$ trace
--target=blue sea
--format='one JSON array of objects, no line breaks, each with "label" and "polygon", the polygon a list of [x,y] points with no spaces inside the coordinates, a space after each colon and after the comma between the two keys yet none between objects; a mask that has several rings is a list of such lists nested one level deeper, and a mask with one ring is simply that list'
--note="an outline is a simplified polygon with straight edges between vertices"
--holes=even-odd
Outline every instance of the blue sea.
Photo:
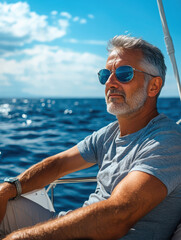
[{"label": "blue sea", "polygon": [[[65,150],[73,146],[88,135],[115,120],[115,117],[106,112],[106,105],[104,99],[18,99],[0,99],[0,133],[1,137],[0,142],[0,181],[3,181],[4,177],[17,175],[32,165],[47,157]],[[56,211],[74,209],[80,207],[87,198],[90,193],[95,189],[96,183],[76,183],[74,184],[62,184],[55,187],[55,207]],[[158,107],[159,111],[165,114],[175,121],[181,119],[181,101],[177,98],[160,98],[158,102]],[[81,177],[96,176],[97,170],[97,165],[91,168],[71,174],[67,177]]]}]

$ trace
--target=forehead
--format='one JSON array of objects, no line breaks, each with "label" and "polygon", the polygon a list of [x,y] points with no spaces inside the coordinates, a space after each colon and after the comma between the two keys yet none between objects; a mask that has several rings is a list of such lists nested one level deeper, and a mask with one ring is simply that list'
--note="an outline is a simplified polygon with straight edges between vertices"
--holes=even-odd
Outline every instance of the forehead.
[{"label": "forehead", "polygon": [[118,49],[114,49],[110,54],[107,60],[106,64],[106,68],[116,68],[122,65],[131,65],[133,67],[139,67],[140,61],[142,60],[143,56],[142,52],[139,50],[132,50]]}]

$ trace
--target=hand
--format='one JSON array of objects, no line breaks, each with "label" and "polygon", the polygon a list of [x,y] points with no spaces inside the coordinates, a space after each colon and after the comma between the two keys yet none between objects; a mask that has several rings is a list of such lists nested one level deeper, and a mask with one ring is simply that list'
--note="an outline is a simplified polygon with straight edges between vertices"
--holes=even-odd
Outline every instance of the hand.
[{"label": "hand", "polygon": [[12,233],[7,236],[1,240],[24,240],[28,238],[22,238],[22,234],[21,237],[18,232],[14,232],[16,233]]},{"label": "hand", "polygon": [[26,228],[20,229],[11,233],[1,240],[30,240],[37,239],[35,240],[46,239],[53,239],[51,238],[46,238],[46,236],[42,235],[40,237],[38,233],[35,229],[35,232],[33,231],[34,227],[28,227],[30,228]]}]

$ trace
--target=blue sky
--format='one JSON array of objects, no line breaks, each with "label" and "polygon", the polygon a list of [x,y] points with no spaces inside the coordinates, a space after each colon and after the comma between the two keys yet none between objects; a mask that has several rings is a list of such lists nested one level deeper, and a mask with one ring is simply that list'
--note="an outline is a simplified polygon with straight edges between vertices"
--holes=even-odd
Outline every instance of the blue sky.
[{"label": "blue sky", "polygon": [[[89,1],[83,0],[38,0],[16,1],[12,0],[0,1],[0,97],[104,97],[104,86],[99,85],[97,78],[97,73],[99,69],[104,68],[106,62],[107,54],[106,48],[108,40],[116,35],[125,34],[142,38],[159,47],[165,56],[166,64],[168,68],[167,72],[166,83],[161,95],[163,97],[178,97],[178,93],[176,81],[174,77],[170,61],[165,48],[163,33],[156,0],[93,0]],[[180,28],[181,18],[181,0],[163,0],[164,7],[170,32],[174,43],[178,68],[181,69],[181,53],[180,48],[181,32]]]}]

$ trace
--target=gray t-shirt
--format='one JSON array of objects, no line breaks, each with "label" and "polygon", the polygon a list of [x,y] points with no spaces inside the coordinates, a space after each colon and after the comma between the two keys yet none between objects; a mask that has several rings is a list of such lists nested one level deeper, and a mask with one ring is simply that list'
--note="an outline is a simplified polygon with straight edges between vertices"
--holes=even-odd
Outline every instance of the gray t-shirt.
[{"label": "gray t-shirt", "polygon": [[94,193],[90,195],[89,200],[84,203],[84,206],[109,198],[116,185],[131,171],[141,171],[153,175],[162,181],[167,188],[168,192],[167,196],[164,201],[144,217],[137,222],[127,235],[121,238],[125,240],[165,240],[170,238],[174,230],[181,219],[181,127],[169,119],[164,114],[160,114],[149,122],[147,126],[140,130],[132,134],[120,138],[119,126],[117,121],[112,123],[89,136],[78,144],[78,148],[82,157],[89,162],[97,163],[99,167],[97,178],[97,187]]}]

